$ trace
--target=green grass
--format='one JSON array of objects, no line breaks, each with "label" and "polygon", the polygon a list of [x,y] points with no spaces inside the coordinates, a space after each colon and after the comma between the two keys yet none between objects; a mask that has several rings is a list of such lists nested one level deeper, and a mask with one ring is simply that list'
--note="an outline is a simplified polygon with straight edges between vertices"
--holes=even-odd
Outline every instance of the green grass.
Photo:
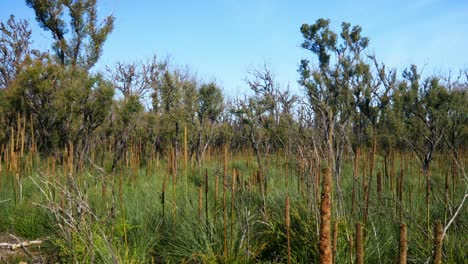
[{"label": "green grass", "polygon": [[[229,182],[226,205],[227,225],[227,252],[224,252],[222,165],[219,161],[208,161],[199,169],[194,165],[188,171],[186,180],[180,164],[174,202],[172,179],[168,174],[165,198],[165,214],[161,201],[163,179],[168,170],[164,161],[148,175],[146,167],[142,166],[135,176],[133,170],[121,168],[115,174],[103,173],[87,167],[83,173],[74,175],[75,183],[92,213],[80,215],[79,210],[71,205],[80,229],[64,233],[59,227],[63,222],[44,206],[50,206],[51,201],[40,191],[49,188],[53,202],[59,205],[63,199],[58,188],[40,181],[48,177],[50,182],[53,177],[62,184],[68,182],[59,165],[57,175],[45,175],[45,165],[36,165],[30,175],[22,175],[23,197],[19,198],[13,175],[4,171],[0,178],[0,201],[5,201],[0,204],[0,233],[13,233],[26,239],[46,238],[53,243],[53,252],[61,262],[100,263],[110,263],[114,260],[120,263],[177,263],[181,262],[202,263],[282,263],[287,261],[287,248],[284,218],[284,203],[287,193],[291,199],[291,248],[293,261],[299,263],[318,263],[318,246],[319,204],[314,195],[316,188],[312,175],[305,175],[302,188],[293,158],[288,161],[288,185],[285,180],[285,162],[282,157],[276,167],[276,157],[272,155],[269,165],[267,190],[264,198],[258,185],[247,188],[247,182],[257,167],[256,163],[235,155],[229,163]],[[382,204],[377,203],[376,182],[375,176],[371,182],[371,195],[368,221],[365,227],[365,263],[394,263],[398,255],[398,229],[400,221],[396,208],[398,204],[395,193],[389,192],[389,179],[383,177]],[[422,263],[432,254],[432,233],[427,234],[427,229],[424,179],[418,177],[418,165],[414,161],[405,172],[403,207],[403,221],[408,224],[408,263]],[[351,162],[346,162],[342,176],[343,201],[341,206],[335,191],[333,198],[333,221],[339,221],[336,263],[350,263],[349,237],[354,233],[355,222],[362,221],[363,206],[362,199],[362,179],[360,174],[356,189],[357,206],[355,212],[351,212],[352,169]],[[449,263],[466,263],[468,258],[465,246],[468,242],[468,223],[466,209],[462,211],[444,239],[444,262]],[[444,209],[444,175],[449,165],[450,164],[433,165],[432,175],[431,217],[430,232],[435,219],[447,220],[448,215]],[[204,172],[206,167],[209,173],[208,217],[205,216],[205,192],[203,188],[203,204],[202,217],[198,218],[198,187],[205,187]],[[233,167],[241,174],[243,189],[238,186],[234,199],[233,213],[231,207],[230,177]],[[460,201],[466,184],[460,179],[456,186],[454,200],[449,202],[455,205]],[[216,173],[220,180],[219,195],[216,201],[214,192]],[[382,159],[378,159],[376,171],[381,170]],[[412,192],[411,209],[408,195],[410,188]],[[122,196],[120,196],[120,176],[122,181]],[[399,162],[396,167],[399,176]],[[65,198],[65,208],[69,199]],[[103,184],[106,191],[103,197]]]}]

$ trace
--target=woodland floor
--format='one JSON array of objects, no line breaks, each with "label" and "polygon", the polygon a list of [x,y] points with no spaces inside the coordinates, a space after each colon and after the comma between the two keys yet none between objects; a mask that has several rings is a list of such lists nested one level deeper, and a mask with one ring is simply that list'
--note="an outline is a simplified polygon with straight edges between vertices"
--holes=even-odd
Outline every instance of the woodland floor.
[{"label": "woodland floor", "polygon": [[[26,263],[30,264],[49,263],[53,262],[53,254],[44,250],[44,245],[29,245],[31,246],[17,248],[13,250],[6,247],[0,247],[0,264],[20,263],[22,264]],[[0,233],[0,243],[5,243],[16,244],[19,242],[13,237],[7,233]],[[16,236],[22,243],[29,240]]]}]

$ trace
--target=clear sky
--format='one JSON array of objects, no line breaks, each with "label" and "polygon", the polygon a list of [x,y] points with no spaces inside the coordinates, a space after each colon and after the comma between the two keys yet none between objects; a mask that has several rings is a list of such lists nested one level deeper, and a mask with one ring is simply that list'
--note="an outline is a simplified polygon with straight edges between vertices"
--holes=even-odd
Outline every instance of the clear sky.
[{"label": "clear sky", "polygon": [[[308,53],[300,48],[301,36],[299,29],[303,23],[313,23],[319,18],[329,18],[337,31],[342,21],[362,26],[364,35],[371,38],[369,53],[376,54],[379,59],[388,65],[402,69],[410,64],[421,66],[426,65],[425,71],[431,73],[445,72],[468,66],[468,0],[397,0],[393,1],[373,0],[362,1],[356,0],[339,1],[263,0],[236,0],[190,1],[174,0],[170,1],[108,0],[100,0],[99,9],[101,17],[113,13],[116,18],[115,29],[106,42],[103,55],[95,70],[101,70],[117,61],[129,61],[146,58],[156,54],[161,57],[170,56],[175,64],[186,65],[203,80],[208,81],[215,80],[223,86],[226,94],[230,97],[245,93],[247,89],[244,81],[247,71],[265,62],[271,66],[280,82],[285,85],[289,83],[294,91],[299,89],[296,82],[298,78],[297,66],[301,58],[311,57]],[[35,47],[45,50],[50,49],[50,33],[44,31],[38,27],[32,10],[28,8],[23,0],[0,0],[0,21],[6,21],[10,14],[29,20],[33,30],[33,38]]]}]

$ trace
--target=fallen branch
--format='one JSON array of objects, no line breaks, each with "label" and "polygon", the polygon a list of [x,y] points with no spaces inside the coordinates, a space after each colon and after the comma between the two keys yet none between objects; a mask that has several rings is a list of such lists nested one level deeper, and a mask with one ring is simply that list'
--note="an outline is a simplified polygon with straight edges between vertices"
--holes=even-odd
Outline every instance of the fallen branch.
[{"label": "fallen branch", "polygon": [[[456,211],[448,222],[445,226],[443,230],[442,237],[442,241],[445,236],[449,227],[454,221],[463,207],[466,200],[468,196],[468,186],[466,190],[465,189],[465,194],[458,207]],[[428,264],[432,257],[430,255],[427,260],[423,263]],[[433,250],[431,254],[433,254],[434,251]]]},{"label": "fallen branch", "polygon": [[[10,233],[10,237],[11,237],[15,239],[16,239],[19,244],[19,245],[28,256],[34,259],[36,259],[31,253],[25,246],[25,245],[22,244],[25,242],[21,243],[21,242],[17,237],[11,234]],[[29,242],[29,245],[31,245],[30,243],[32,242]]]},{"label": "fallen branch", "polygon": [[6,248],[11,250],[15,250],[19,248],[23,248],[29,246],[42,244],[44,242],[40,240],[36,240],[30,241],[20,242],[19,239],[12,235],[9,235],[14,238],[19,242],[17,243],[0,243],[0,248]]},{"label": "fallen branch", "polygon": [[453,215],[452,217],[446,225],[444,229],[443,230],[442,238],[445,237],[446,234],[448,229],[450,226],[454,221],[457,216],[461,210],[463,206],[468,195],[466,192],[456,211]]}]

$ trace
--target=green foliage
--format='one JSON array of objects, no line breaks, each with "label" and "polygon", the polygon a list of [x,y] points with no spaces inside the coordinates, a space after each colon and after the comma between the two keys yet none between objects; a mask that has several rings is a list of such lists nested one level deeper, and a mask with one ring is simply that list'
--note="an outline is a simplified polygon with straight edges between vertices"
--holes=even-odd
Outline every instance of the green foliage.
[{"label": "green foliage", "polygon": [[[318,57],[319,68],[315,70],[311,69],[308,60],[302,60],[298,71],[301,76],[299,83],[306,88],[306,92],[310,103],[317,113],[330,112],[336,116],[340,116],[340,120],[346,120],[353,110],[354,106],[352,98],[352,86],[353,81],[359,82],[361,78],[367,79],[366,75],[369,71],[368,66],[362,62],[361,53],[368,47],[369,39],[361,36],[361,27],[355,26],[350,30],[350,24],[346,23],[342,23],[341,39],[338,39],[337,34],[330,29],[330,21],[325,19],[318,19],[315,24],[309,25],[304,23],[301,27],[301,32],[304,38],[302,45],[303,48],[310,51]],[[355,88],[359,89],[359,85]]]},{"label": "green foliage", "polygon": [[400,115],[400,119],[403,124],[404,131],[402,135],[405,141],[415,152],[422,163],[424,170],[429,170],[429,165],[433,158],[434,152],[438,147],[442,139],[444,130],[447,125],[447,114],[449,111],[450,95],[446,88],[440,84],[438,79],[434,77],[427,79],[421,84],[421,77],[417,70],[416,66],[412,65],[410,69],[404,71],[403,75],[407,82],[401,82],[397,90],[394,95],[394,99],[397,110]]},{"label": "green foliage", "polygon": [[[186,186],[179,181],[175,187],[175,197],[170,182],[166,188],[166,214],[163,218],[160,196],[163,177],[167,172],[167,165],[164,160],[147,175],[147,167],[141,167],[134,176],[132,170],[118,171],[114,174],[104,174],[89,166],[84,172],[74,174],[76,182],[71,185],[63,209],[73,216],[79,228],[72,228],[68,234],[61,231],[53,212],[42,206],[60,206],[61,189],[52,183],[46,184],[43,180],[55,178],[57,186],[68,181],[60,170],[57,175],[41,176],[45,163],[42,159],[32,176],[26,176],[23,181],[24,196],[22,202],[9,201],[0,203],[0,209],[5,217],[0,218],[0,232],[13,233],[29,239],[49,238],[52,243],[51,252],[55,252],[63,263],[85,262],[107,263],[115,261],[119,263],[149,263],[153,258],[155,262],[243,262],[276,263],[286,261],[287,249],[284,210],[284,198],[288,193],[291,198],[291,249],[293,263],[313,263],[318,260],[317,205],[314,199],[314,187],[306,183],[314,179],[313,174],[302,179],[294,168],[290,167],[288,185],[285,184],[285,164],[293,164],[294,156],[275,163],[275,156],[263,161],[270,165],[268,191],[263,198],[259,185],[239,185],[234,199],[234,218],[231,219],[231,191],[227,193],[228,254],[224,257],[223,246],[223,210],[221,189],[215,206],[214,195],[215,176],[221,166],[218,161],[212,160],[204,163],[209,173],[208,220],[204,213],[206,197],[203,192],[203,215],[198,218],[198,186],[205,184],[202,171],[193,167],[189,172],[188,196],[183,195]],[[409,257],[415,262],[422,262],[431,254],[432,240],[427,238],[421,227],[425,207],[424,190],[420,188],[417,161],[411,161],[406,172],[404,186],[405,194],[403,219],[393,212],[399,203],[391,198],[393,194],[389,188],[384,188],[384,203],[378,204],[375,198],[370,203],[369,222],[366,226],[365,259],[369,262],[387,262],[394,259],[398,248],[398,226],[401,220],[409,224]],[[467,227],[465,212],[459,216],[449,230],[443,245],[447,263],[461,263],[467,258],[461,247],[468,242],[463,234]],[[360,220],[363,202],[359,200],[355,213],[347,211],[340,219],[336,218],[339,227],[336,262],[347,262],[349,258],[349,238],[353,233],[355,221]],[[444,219],[444,201],[441,195],[445,172],[451,165],[451,160],[439,155],[440,162],[433,168],[434,204],[431,215]],[[229,163],[229,168],[236,168],[245,181],[257,168],[248,157],[233,156]],[[13,197],[13,175],[7,173],[0,181],[0,202]],[[352,177],[343,177],[342,185],[346,209],[351,207]],[[457,202],[463,195],[464,186],[458,184],[452,192]],[[343,174],[349,176],[352,172],[352,164],[347,161]],[[43,195],[56,193],[56,200],[49,201]],[[80,213],[78,207],[66,207],[70,204],[81,204],[81,209],[88,208]],[[413,190],[411,201],[407,197],[409,189]],[[107,194],[103,195],[101,188],[107,186]],[[375,188],[371,188],[371,196],[376,197]],[[363,190],[357,188],[358,198]],[[390,182],[386,178],[384,187]],[[302,192],[300,188],[310,188]],[[77,193],[84,194],[76,197]]]},{"label": "green foliage", "polygon": [[455,89],[449,92],[449,98],[447,103],[449,108],[447,112],[447,125],[444,131],[445,134],[444,137],[448,146],[448,148],[455,152],[455,158],[458,159],[460,154],[458,150],[468,142],[468,115],[465,113],[468,113],[468,106],[466,103],[468,100],[468,91],[460,87],[459,89]]},{"label": "green foliage", "polygon": [[129,122],[134,121],[135,115],[139,113],[143,110],[143,107],[140,102],[138,97],[134,96],[129,96],[123,100],[121,106],[118,108],[117,113],[119,114],[120,118],[119,120],[123,126],[127,125]]},{"label": "green foliage", "polygon": [[107,245],[102,233],[94,225],[90,227],[92,230],[90,236],[92,236],[92,245],[88,245],[89,241],[88,235],[81,232],[74,232],[70,234],[72,240],[68,241],[59,237],[54,239],[53,243],[58,253],[58,257],[62,263],[77,263],[75,262],[84,263],[112,263],[112,252]]},{"label": "green foliage", "polygon": [[[207,119],[212,122],[217,121],[223,109],[223,96],[220,88],[216,84],[212,82],[213,83],[203,84],[200,88],[198,94],[198,105],[199,103],[198,114],[200,120]],[[201,123],[204,121],[200,121]]]},{"label": "green foliage", "polygon": [[[361,27],[342,22],[340,32],[334,32],[328,19],[318,19],[313,25],[302,24],[303,48],[309,51],[316,61],[302,60],[299,66],[299,84],[305,88],[305,97],[301,98],[279,85],[268,66],[249,72],[246,82],[251,93],[242,100],[226,103],[220,86],[214,82],[202,83],[191,73],[152,59],[145,63],[118,64],[115,71],[106,76],[89,72],[101,56],[103,44],[114,27],[114,17],[109,15],[102,21],[97,20],[97,0],[26,0],[27,5],[34,9],[39,26],[52,33],[55,58],[29,49],[31,32],[26,21],[16,22],[13,17],[1,24],[0,55],[0,162],[6,163],[0,176],[0,232],[12,232],[26,238],[49,237],[62,263],[111,263],[188,262],[246,263],[251,262],[285,262],[287,254],[284,196],[291,196],[291,246],[293,263],[313,263],[318,261],[319,191],[320,167],[324,159],[332,163],[337,186],[333,204],[333,216],[338,225],[336,263],[348,261],[351,250],[349,242],[355,222],[360,220],[365,206],[369,206],[369,221],[366,226],[366,262],[373,263],[391,261],[397,253],[397,229],[400,221],[409,222],[411,262],[423,262],[430,253],[430,235],[420,231],[426,205],[415,161],[404,160],[397,165],[405,168],[403,192],[410,197],[397,201],[388,179],[388,160],[391,152],[406,151],[408,146],[416,153],[426,173],[432,160],[449,149],[458,168],[443,158],[434,166],[431,205],[427,210],[428,215],[442,219],[452,212],[465,187],[456,178],[464,173],[464,156],[468,139],[466,82],[451,82],[432,76],[424,78],[414,65],[403,72],[403,79],[397,79],[395,70],[389,70],[372,56],[364,56],[370,40],[363,36]],[[383,203],[372,199],[365,205],[363,190],[351,176],[353,149],[370,147],[374,139],[378,139],[376,170],[385,171]],[[466,242],[466,217],[459,217],[451,228],[445,242],[446,261],[463,264],[467,257],[462,249]],[[229,145],[233,153],[247,154],[228,161],[228,170],[235,169],[242,177],[234,194],[230,180],[224,185],[219,153],[224,145]],[[201,195],[206,215],[198,211],[198,188],[204,186],[203,167],[209,170],[209,190]],[[179,169],[186,138],[188,159],[195,155],[199,168],[188,161],[188,168]],[[370,197],[376,197],[377,193],[371,180],[367,186]],[[391,211],[402,207],[404,211],[401,220]],[[168,165],[170,149],[174,149],[176,161]],[[452,176],[445,187],[444,177],[450,168]],[[369,168],[362,157],[359,171]],[[256,161],[250,160],[250,146],[254,150]],[[220,192],[227,190],[225,206]],[[215,154],[204,160],[209,148]],[[218,174],[218,194],[213,189]],[[123,94],[114,98],[116,88]]]},{"label": "green foliage", "polygon": [[38,55],[39,51],[30,49],[31,41],[31,36],[32,32],[29,28],[29,23],[25,20],[16,21],[15,16],[12,14],[6,23],[0,22],[0,89],[8,87],[24,65],[26,64],[32,54]]},{"label": "green foliage", "polygon": [[77,146],[79,142],[84,147],[92,132],[106,120],[110,112],[114,90],[100,75],[93,76],[82,70],[70,67],[64,67],[47,58],[42,60],[36,59],[31,66],[27,67],[19,74],[10,87],[6,88],[2,95],[5,102],[3,115],[14,124],[18,113],[27,118],[34,117],[34,124],[36,128],[38,148],[42,151],[48,151],[59,148],[63,148],[68,142],[72,142]]},{"label": "green foliage", "polygon": [[[103,21],[99,21],[97,17],[97,0],[76,0],[78,1],[64,0],[55,1],[49,0],[26,0],[26,4],[34,10],[39,25],[46,31],[50,31],[54,40],[53,49],[62,65],[69,65],[78,66],[88,70],[96,64],[102,52],[102,47],[107,37],[113,29],[114,21],[114,16],[107,16]],[[70,16],[69,19],[62,17],[67,9]],[[69,26],[66,25],[69,20]],[[69,36],[67,40],[67,33]]]}]

